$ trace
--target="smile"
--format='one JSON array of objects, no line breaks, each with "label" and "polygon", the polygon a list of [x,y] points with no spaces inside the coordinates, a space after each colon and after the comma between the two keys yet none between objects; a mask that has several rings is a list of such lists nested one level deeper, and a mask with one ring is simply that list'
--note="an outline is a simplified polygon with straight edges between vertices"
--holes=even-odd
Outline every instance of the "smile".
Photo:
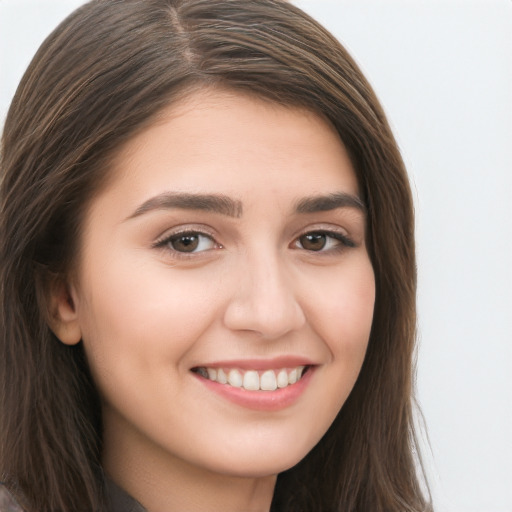
[{"label": "smile", "polygon": [[274,391],[278,389],[283,389],[298,382],[308,370],[310,366],[299,366],[292,368],[270,369],[265,371],[200,367],[192,370],[204,378],[217,383],[244,389],[248,391]]}]

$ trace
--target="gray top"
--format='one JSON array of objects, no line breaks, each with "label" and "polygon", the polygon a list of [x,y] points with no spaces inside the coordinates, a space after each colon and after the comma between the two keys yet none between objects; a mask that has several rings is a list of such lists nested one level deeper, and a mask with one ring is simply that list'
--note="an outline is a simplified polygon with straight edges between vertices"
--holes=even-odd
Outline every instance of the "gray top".
[{"label": "gray top", "polygon": [[123,489],[118,486],[110,479],[105,479],[107,495],[110,502],[109,512],[146,512],[145,508],[138,502],[124,491]]},{"label": "gray top", "polygon": [[[106,491],[109,503],[109,512],[146,512],[144,507],[113,482],[109,478],[105,480]],[[24,512],[20,505],[18,505],[5,486],[0,483],[0,512]]]}]

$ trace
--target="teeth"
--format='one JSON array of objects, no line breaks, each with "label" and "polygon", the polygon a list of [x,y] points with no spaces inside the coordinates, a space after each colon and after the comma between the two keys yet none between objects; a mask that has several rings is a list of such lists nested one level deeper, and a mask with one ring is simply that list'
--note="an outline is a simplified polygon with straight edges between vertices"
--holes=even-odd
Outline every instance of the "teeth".
[{"label": "teeth", "polygon": [[236,387],[242,387],[242,376],[238,370],[233,369],[229,371],[228,378],[228,382],[231,386]]},{"label": "teeth", "polygon": [[259,390],[260,388],[260,378],[257,371],[248,371],[244,374],[243,381],[243,385],[244,389],[249,390]]},{"label": "teeth", "polygon": [[291,369],[267,370],[261,373],[255,370],[250,370],[246,371],[235,369],[224,370],[220,368],[208,368],[200,367],[195,371],[203,377],[221,384],[226,384],[235,387],[253,391],[261,390],[266,391],[273,391],[277,389],[281,389],[296,383],[302,376],[305,366],[301,366]]},{"label": "teeth", "polygon": [[209,372],[204,368],[200,368],[199,367],[198,372],[201,376],[205,378],[209,378]]},{"label": "teeth", "polygon": [[289,379],[286,370],[280,370],[277,376],[277,387],[282,388],[287,387],[289,383]]},{"label": "teeth", "polygon": [[218,369],[220,370],[217,370],[217,376],[216,381],[222,384],[226,384],[227,382],[227,377],[223,370],[222,369]]},{"label": "teeth", "polygon": [[260,386],[262,390],[272,391],[276,389],[277,388],[277,384],[276,377],[274,371],[270,370],[268,370],[263,373],[260,379]]}]

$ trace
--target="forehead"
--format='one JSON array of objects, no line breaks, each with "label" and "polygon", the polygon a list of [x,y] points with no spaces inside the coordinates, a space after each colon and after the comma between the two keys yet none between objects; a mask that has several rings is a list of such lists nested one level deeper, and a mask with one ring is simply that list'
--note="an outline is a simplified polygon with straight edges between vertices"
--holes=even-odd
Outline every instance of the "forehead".
[{"label": "forehead", "polygon": [[358,185],[348,154],[337,132],[323,117],[308,110],[283,106],[240,93],[214,90],[193,93],[159,113],[153,122],[125,145],[115,157],[108,189],[123,189],[123,199],[140,200],[142,195],[149,197],[166,191],[222,193],[235,196],[242,200],[251,198],[256,190],[263,189],[267,194],[288,193],[298,197],[331,192],[333,188],[357,195]]}]

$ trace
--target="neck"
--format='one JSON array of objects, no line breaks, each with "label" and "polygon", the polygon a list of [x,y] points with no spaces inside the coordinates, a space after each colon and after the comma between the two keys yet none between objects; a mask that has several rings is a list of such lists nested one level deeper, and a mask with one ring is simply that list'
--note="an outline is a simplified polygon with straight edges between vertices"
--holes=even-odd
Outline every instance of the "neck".
[{"label": "neck", "polygon": [[269,512],[277,476],[244,476],[221,474],[195,465],[166,453],[162,447],[154,445],[139,437],[138,442],[134,436],[124,437],[119,431],[111,432],[105,425],[104,436],[103,467],[111,479],[135,499],[149,512],[238,512],[242,510],[249,512]]}]

